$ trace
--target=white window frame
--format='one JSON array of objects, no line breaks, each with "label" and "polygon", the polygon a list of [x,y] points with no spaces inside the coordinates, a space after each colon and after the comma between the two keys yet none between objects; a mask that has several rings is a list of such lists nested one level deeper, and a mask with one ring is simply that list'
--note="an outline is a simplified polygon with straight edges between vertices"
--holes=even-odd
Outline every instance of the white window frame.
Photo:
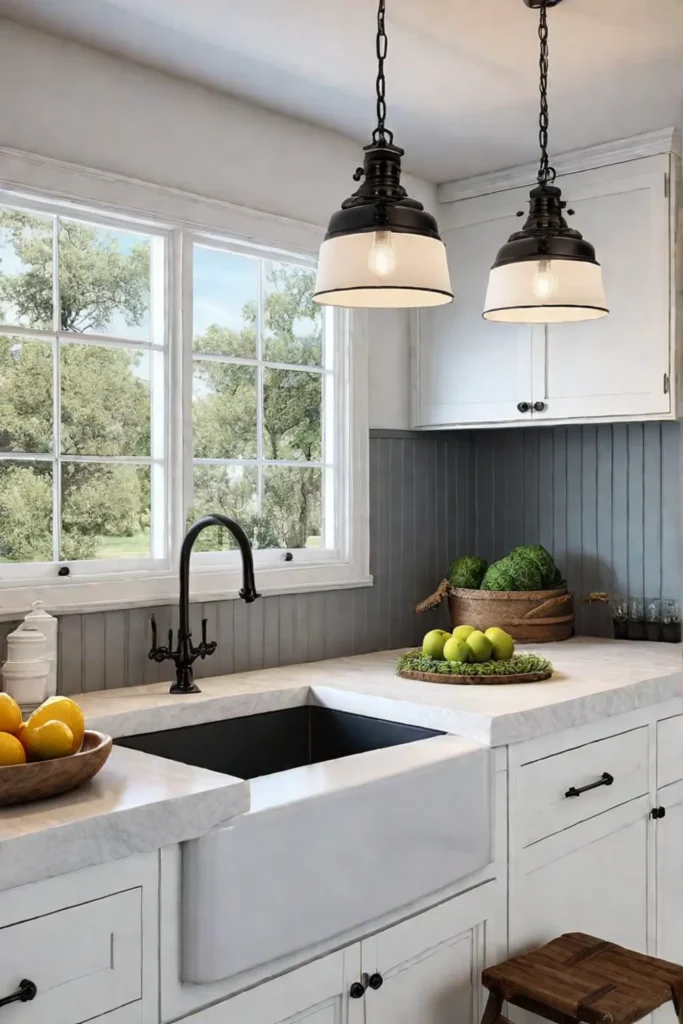
[{"label": "white window frame", "polygon": [[[177,561],[185,525],[183,511],[190,495],[192,463],[191,434],[185,427],[191,413],[192,309],[187,261],[192,261],[192,242],[289,261],[313,266],[323,230],[319,227],[87,168],[0,148],[3,172],[0,182],[0,203],[70,216],[82,215],[99,225],[137,229],[163,237],[166,248],[168,374],[165,445],[167,453],[166,496],[168,549],[165,557],[134,564],[102,561],[68,563],[75,569],[72,576],[57,577],[57,564],[51,562],[49,579],[29,563],[0,567],[0,618],[12,618],[28,609],[36,598],[43,600],[51,611],[64,613],[176,603],[178,595]],[[337,478],[335,519],[339,530],[333,548],[296,550],[293,561],[285,561],[283,552],[254,551],[257,588],[263,595],[366,586],[373,582],[369,573],[367,317],[363,311],[339,311],[334,318],[334,416],[336,425],[333,460]],[[241,566],[237,551],[193,556],[190,599],[200,601],[237,598],[241,582]],[[14,328],[11,332],[28,337],[53,333]],[[79,341],[96,340],[88,334]],[[172,500],[181,493],[185,501]]]}]

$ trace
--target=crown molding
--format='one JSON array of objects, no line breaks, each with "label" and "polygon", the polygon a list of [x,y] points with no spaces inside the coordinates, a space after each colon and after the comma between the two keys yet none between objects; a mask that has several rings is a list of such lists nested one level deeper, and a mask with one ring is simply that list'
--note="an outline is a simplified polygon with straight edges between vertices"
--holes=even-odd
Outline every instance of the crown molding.
[{"label": "crown molding", "polygon": [[0,146],[0,188],[44,198],[46,194],[55,199],[82,205],[91,202],[114,212],[120,210],[163,225],[169,222],[191,229],[226,233],[255,244],[281,247],[285,250],[310,254],[316,252],[324,235],[325,227],[232,203],[228,201],[138,179],[118,173],[76,164],[30,152]]},{"label": "crown molding", "polygon": [[[681,157],[681,130],[670,127],[558,155],[552,161],[558,176],[611,165],[660,154],[673,153]],[[529,187],[536,183],[538,166],[534,163],[491,173],[448,182],[438,185],[437,194],[439,202],[448,203],[520,187]]]}]

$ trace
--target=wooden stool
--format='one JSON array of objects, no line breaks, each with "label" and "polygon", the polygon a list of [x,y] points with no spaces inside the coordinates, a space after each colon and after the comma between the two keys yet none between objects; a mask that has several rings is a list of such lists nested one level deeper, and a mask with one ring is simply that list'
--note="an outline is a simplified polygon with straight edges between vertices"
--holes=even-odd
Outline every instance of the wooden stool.
[{"label": "wooden stool", "polygon": [[490,993],[481,1024],[510,1024],[502,1014],[504,1001],[531,1012],[556,1024],[583,1022],[590,1024],[633,1024],[672,999],[679,1022],[683,1024],[683,967],[641,954],[585,934],[570,932],[529,953],[484,970],[481,980]]}]

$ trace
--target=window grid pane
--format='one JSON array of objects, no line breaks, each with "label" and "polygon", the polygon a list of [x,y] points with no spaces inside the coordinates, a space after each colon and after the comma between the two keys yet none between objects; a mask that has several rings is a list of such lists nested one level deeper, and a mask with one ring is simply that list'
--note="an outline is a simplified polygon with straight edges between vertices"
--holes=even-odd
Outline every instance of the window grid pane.
[{"label": "window grid pane", "polygon": [[[166,244],[164,238],[136,230],[100,228],[95,221],[65,221],[78,229],[80,250],[72,267],[60,265],[60,215],[39,215],[39,219],[51,224],[51,238],[36,242],[27,228],[20,237],[15,226],[33,215],[0,206],[0,229],[10,221],[15,227],[15,244],[51,271],[38,277],[33,303],[49,310],[50,318],[33,316],[18,325],[16,340],[0,329],[0,359],[26,359],[26,370],[15,388],[6,369],[7,389],[0,388],[0,474],[7,483],[4,500],[0,500],[1,561],[48,561],[164,557],[167,549],[166,497]],[[26,271],[16,255],[0,283],[0,296],[18,295],[26,308]],[[40,526],[26,532],[36,538],[31,552],[13,527],[12,502],[22,495],[27,526],[32,508],[39,513]],[[123,293],[123,320],[135,320],[138,336],[128,342],[114,320]],[[97,304],[99,320],[77,310],[79,274],[83,273],[84,304]],[[72,308],[69,317],[62,316],[61,285],[66,282]],[[33,402],[33,416],[24,414],[21,435],[17,429],[21,403]],[[152,493],[159,522],[151,532]],[[0,300],[0,321],[7,320],[8,305]],[[149,254],[156,268],[150,287]],[[17,393],[8,397],[10,384]]]},{"label": "window grid pane", "polygon": [[[326,463],[331,449],[324,439],[331,431],[335,413],[327,397],[334,394],[329,338],[330,319],[309,308],[314,275],[312,268],[258,257],[258,298],[255,311],[255,356],[233,355],[215,345],[219,325],[203,324],[203,336],[198,338],[198,319],[194,316],[193,366],[208,377],[208,366],[254,368],[256,389],[256,449],[252,457],[236,451],[229,436],[211,414],[198,425],[197,400],[192,401],[195,427],[193,468],[194,501],[187,520],[211,510],[210,504],[241,521],[256,548],[321,547],[334,539],[335,510],[329,483],[335,467]],[[208,307],[206,281],[210,276],[204,263],[199,289],[203,315]],[[227,539],[209,536],[202,550],[215,551],[231,546]],[[236,305],[235,299],[224,299],[232,284],[228,273],[220,282],[222,305]],[[238,421],[245,409],[244,395],[235,396],[235,415]],[[245,504],[246,480],[256,488]],[[323,533],[323,513],[329,521]],[[230,416],[229,402],[225,404],[225,415]],[[239,278],[235,284],[238,295],[241,285]]]}]

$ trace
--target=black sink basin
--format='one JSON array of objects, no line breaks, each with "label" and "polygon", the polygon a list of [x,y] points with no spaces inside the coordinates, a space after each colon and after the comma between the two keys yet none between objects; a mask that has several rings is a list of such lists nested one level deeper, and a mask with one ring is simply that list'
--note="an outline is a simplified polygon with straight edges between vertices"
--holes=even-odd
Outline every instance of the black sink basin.
[{"label": "black sink basin", "polygon": [[314,706],[302,707],[115,739],[116,744],[191,765],[245,779],[249,779],[315,763],[333,760],[376,749],[407,743],[443,734],[437,731]]}]

